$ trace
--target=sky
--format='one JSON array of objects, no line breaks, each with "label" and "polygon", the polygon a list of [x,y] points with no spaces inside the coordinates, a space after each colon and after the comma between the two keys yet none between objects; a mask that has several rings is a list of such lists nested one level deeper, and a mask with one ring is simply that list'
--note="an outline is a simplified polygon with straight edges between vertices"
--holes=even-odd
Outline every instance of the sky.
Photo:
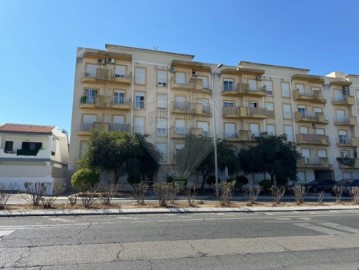
[{"label": "sky", "polygon": [[339,71],[349,74],[359,74],[359,1],[355,0],[214,0],[80,0],[73,1],[56,0],[0,0],[0,48],[2,63],[0,67],[0,124],[11,123],[45,125],[55,125],[70,132],[74,85],[75,60],[77,47],[104,49],[105,44],[111,44],[158,50],[195,55],[194,61],[218,64],[236,65],[241,61],[246,61],[311,69],[309,74],[324,75],[334,71]]}]

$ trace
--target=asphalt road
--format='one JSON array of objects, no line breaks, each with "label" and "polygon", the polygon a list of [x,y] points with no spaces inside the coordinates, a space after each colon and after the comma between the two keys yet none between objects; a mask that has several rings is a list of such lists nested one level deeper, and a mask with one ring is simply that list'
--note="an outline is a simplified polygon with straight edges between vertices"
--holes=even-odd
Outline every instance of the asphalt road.
[{"label": "asphalt road", "polygon": [[359,210],[347,210],[345,211],[334,211],[248,214],[244,213],[176,214],[103,216],[30,217],[0,218],[0,269],[133,269],[246,269],[359,269]]}]

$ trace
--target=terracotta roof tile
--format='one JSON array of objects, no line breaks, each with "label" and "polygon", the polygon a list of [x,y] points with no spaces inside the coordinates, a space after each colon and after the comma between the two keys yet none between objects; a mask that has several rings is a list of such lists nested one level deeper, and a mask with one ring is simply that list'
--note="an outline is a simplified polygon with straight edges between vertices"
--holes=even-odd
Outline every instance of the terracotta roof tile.
[{"label": "terracotta roof tile", "polygon": [[52,134],[52,130],[56,127],[54,126],[32,125],[20,124],[19,124],[6,123],[0,126],[0,132],[3,133],[23,133],[42,134]]}]

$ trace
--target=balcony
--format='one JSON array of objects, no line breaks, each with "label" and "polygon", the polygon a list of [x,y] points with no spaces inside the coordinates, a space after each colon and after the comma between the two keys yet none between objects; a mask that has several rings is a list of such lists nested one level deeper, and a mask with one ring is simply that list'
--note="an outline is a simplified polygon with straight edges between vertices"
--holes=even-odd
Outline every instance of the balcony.
[{"label": "balcony", "polygon": [[295,115],[295,120],[298,122],[306,122],[322,124],[328,124],[328,120],[326,120],[323,113],[315,112],[295,112],[294,117]]},{"label": "balcony", "polygon": [[177,127],[173,127],[171,130],[171,134],[170,134],[172,139],[183,139],[188,135],[200,136],[205,137],[210,137],[210,135],[209,131],[205,131],[201,128],[197,128],[193,127],[191,128]]},{"label": "balcony", "polygon": [[243,118],[260,119],[266,119],[267,117],[267,112],[266,108],[262,108],[256,107],[254,108],[250,107],[245,107],[241,106],[237,109],[239,109],[239,118]]},{"label": "balcony", "polygon": [[344,95],[340,96],[332,96],[332,103],[333,105],[350,106],[354,105],[355,101],[354,97],[353,96],[349,96]]},{"label": "balcony", "polygon": [[182,83],[174,82],[172,85],[172,90],[184,90],[196,92],[211,94],[212,93],[211,89],[203,87],[203,82],[201,79],[193,78],[189,78],[191,79],[187,82]]},{"label": "balcony", "polygon": [[238,118],[239,116],[239,108],[237,107],[223,107],[222,110],[222,117],[225,118]]},{"label": "balcony", "polygon": [[298,167],[301,168],[315,168],[319,169],[330,168],[331,166],[331,164],[328,158],[326,157],[303,157],[299,160],[298,165]]},{"label": "balcony", "polygon": [[319,134],[297,134],[296,137],[296,143],[300,145],[310,144],[311,145],[319,145],[328,146],[330,145],[329,138],[328,136]]},{"label": "balcony", "polygon": [[308,101],[312,103],[326,104],[326,99],[324,99],[321,91],[319,90],[307,90],[301,91],[298,89],[297,89],[293,91],[293,96],[294,100],[301,101]]},{"label": "balcony", "polygon": [[336,142],[338,147],[359,147],[359,137],[355,137],[351,138],[347,136],[341,136],[339,137],[338,137]]},{"label": "balcony", "polygon": [[189,114],[193,116],[199,115],[204,116],[212,115],[211,114],[211,108],[210,106],[206,104],[198,103],[187,101],[174,101],[172,105],[172,113],[179,114]]},{"label": "balcony", "polygon": [[132,75],[131,73],[127,74],[115,74],[113,70],[105,68],[97,68],[95,74],[92,74],[88,72],[85,72],[84,75],[82,79],[82,83],[100,83],[109,82],[130,85],[132,81]]},{"label": "balcony", "polygon": [[78,130],[78,135],[90,135],[92,131],[116,131],[129,132],[130,130],[130,124],[118,123],[101,122],[87,123],[82,122],[79,127]]},{"label": "balcony", "polygon": [[238,92],[239,94],[237,87],[236,87],[233,85],[227,85],[223,87],[222,96],[238,96]]},{"label": "balcony", "polygon": [[235,132],[237,133],[230,133],[224,132],[223,135],[223,139],[227,141],[232,142],[240,141],[239,133]]},{"label": "balcony", "polygon": [[115,96],[113,97],[112,98],[112,102],[111,107],[114,108],[126,110],[130,110],[131,108],[131,98],[128,98]]},{"label": "balcony", "polygon": [[239,130],[238,134],[239,138],[239,141],[244,142],[253,142],[254,140],[252,134],[250,130]]},{"label": "balcony", "polygon": [[50,158],[50,154],[49,150],[43,149],[16,149],[6,150],[2,148],[0,148],[0,159],[4,158],[7,159],[41,159]]},{"label": "balcony", "polygon": [[111,106],[111,97],[109,96],[97,95],[93,97],[89,96],[82,96],[80,99],[80,108],[106,108]]},{"label": "balcony", "polygon": [[250,96],[261,97],[266,95],[266,87],[264,86],[254,88],[250,88],[248,83],[238,83],[237,86],[238,95],[243,96]]},{"label": "balcony", "polygon": [[351,116],[349,117],[344,117],[338,118],[337,116],[334,120],[334,125],[339,126],[356,126],[357,124],[357,118],[352,116]]},{"label": "balcony", "polygon": [[359,159],[346,157],[338,157],[336,158],[339,164],[339,168],[342,169],[358,169],[359,167]]}]

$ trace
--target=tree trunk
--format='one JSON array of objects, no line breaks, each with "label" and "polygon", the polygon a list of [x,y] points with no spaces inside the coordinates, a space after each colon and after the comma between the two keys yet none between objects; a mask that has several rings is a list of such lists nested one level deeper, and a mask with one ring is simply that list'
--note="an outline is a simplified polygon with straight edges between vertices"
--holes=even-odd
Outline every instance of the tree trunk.
[{"label": "tree trunk", "polygon": [[274,174],[270,174],[271,176],[271,180],[274,186],[277,186],[276,175]]},{"label": "tree trunk", "polygon": [[119,176],[119,175],[116,169],[112,171],[112,180],[114,185],[117,185],[118,180]]},{"label": "tree trunk", "polygon": [[206,174],[202,173],[202,179],[201,188],[201,192],[205,191],[204,190],[205,181],[207,176]]}]

